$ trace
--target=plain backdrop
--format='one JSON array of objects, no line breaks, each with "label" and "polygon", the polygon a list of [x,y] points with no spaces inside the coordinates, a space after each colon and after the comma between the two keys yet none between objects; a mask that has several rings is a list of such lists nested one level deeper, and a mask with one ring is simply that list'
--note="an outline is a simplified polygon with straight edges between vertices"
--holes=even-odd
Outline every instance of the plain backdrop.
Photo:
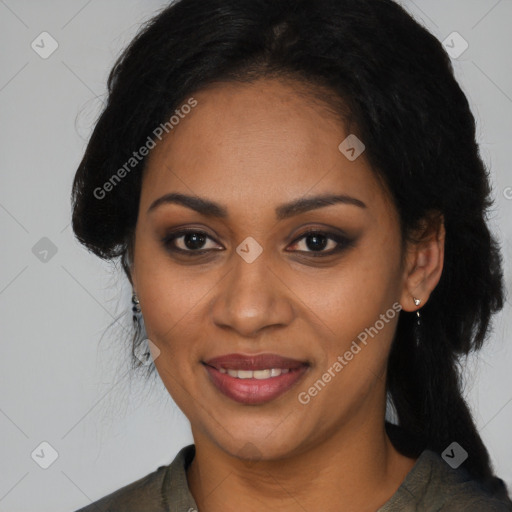
[{"label": "plain backdrop", "polygon": [[[172,401],[158,378],[146,385],[141,376],[127,374],[127,355],[129,350],[130,290],[121,270],[87,253],[75,240],[70,226],[70,194],[72,179],[105,96],[107,75],[116,57],[143,23],[167,3],[159,0],[109,0],[0,0],[0,167],[0,216],[1,240],[0,291],[0,512],[70,512],[171,462],[180,448],[192,442],[188,422]],[[511,0],[404,0],[402,4],[442,42],[450,36],[460,50],[466,41],[469,48],[453,60],[457,76],[470,101],[477,120],[482,155],[491,170],[496,203],[489,219],[502,244],[508,293],[511,289],[512,209],[512,77],[510,61],[512,4]],[[511,302],[497,318],[487,348],[466,362],[465,392],[498,473],[512,490],[512,385]],[[59,45],[50,56],[44,54]]]}]

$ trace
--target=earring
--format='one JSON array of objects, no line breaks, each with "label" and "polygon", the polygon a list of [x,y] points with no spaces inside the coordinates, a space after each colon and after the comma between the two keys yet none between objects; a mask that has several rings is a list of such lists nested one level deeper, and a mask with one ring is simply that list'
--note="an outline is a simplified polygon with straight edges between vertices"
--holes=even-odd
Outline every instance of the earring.
[{"label": "earring", "polygon": [[133,292],[132,297],[132,301],[133,307],[132,305],[133,318],[132,316],[133,320],[134,323],[138,323],[138,320],[141,312],[140,303],[138,298],[135,292]]},{"label": "earring", "polygon": [[[416,347],[419,347],[421,339],[421,321],[419,309],[416,311],[417,319],[417,320],[414,326],[415,338],[415,343]],[[413,300],[416,306],[418,306],[421,304],[421,300],[413,296]]]},{"label": "earring", "polygon": [[[416,306],[419,306],[421,304],[421,300],[414,297],[413,298],[414,302]],[[418,309],[416,312],[416,314],[419,320],[420,317],[420,314]]]}]

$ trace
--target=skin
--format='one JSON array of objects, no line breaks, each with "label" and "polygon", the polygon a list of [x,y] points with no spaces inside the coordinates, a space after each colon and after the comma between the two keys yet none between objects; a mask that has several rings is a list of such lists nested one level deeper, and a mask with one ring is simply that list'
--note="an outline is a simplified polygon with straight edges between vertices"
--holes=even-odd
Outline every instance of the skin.
[{"label": "skin", "polygon": [[[417,244],[402,249],[397,211],[363,155],[351,162],[337,148],[348,135],[342,123],[328,110],[307,96],[304,86],[284,80],[266,79],[247,84],[221,83],[194,94],[198,104],[150,153],[143,180],[132,263],[132,283],[138,295],[148,336],[161,351],[154,363],[169,393],[190,421],[197,454],[187,470],[188,485],[201,512],[246,510],[313,511],[374,511],[392,496],[416,461],[397,452],[386,435],[384,424],[386,405],[386,364],[398,318],[391,319],[306,406],[298,401],[298,392],[306,391],[343,355],[361,332],[370,327],[398,301],[405,311],[417,311],[412,297],[421,298],[423,306],[440,279],[443,264],[444,230],[442,223],[426,225]],[[305,361],[311,365],[299,384],[273,401],[260,405],[242,405],[224,396],[212,385],[201,361],[227,353],[259,354],[268,352]],[[365,209],[351,204],[328,205],[278,221],[274,210],[281,204],[301,198],[333,193],[348,195],[365,203]],[[209,236],[202,248],[211,250],[207,255],[193,257],[171,253],[161,240],[167,233],[183,227],[199,229]],[[170,192],[200,196],[224,205],[229,215],[224,219],[205,216],[180,204],[164,204],[148,212],[153,201]],[[315,246],[301,235],[309,228],[344,231],[354,242],[336,254],[315,258]],[[240,257],[235,248],[250,235],[264,250],[251,264]],[[338,244],[328,238],[323,252],[327,253]],[[173,243],[187,251],[183,236]]]}]

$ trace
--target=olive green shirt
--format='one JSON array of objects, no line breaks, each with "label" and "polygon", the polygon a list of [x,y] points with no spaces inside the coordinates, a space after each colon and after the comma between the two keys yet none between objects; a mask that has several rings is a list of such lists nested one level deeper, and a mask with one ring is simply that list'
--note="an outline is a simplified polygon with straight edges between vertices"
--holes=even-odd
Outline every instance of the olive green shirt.
[{"label": "olive green shirt", "polygon": [[[465,469],[452,469],[436,452],[424,450],[396,492],[377,512],[501,512],[512,511],[512,503],[508,498],[505,486],[501,479],[495,478],[500,489],[497,495],[492,495],[486,491],[476,482],[471,480]],[[157,470],[76,512],[192,512],[199,511],[187,485],[186,469],[195,456],[195,445],[191,444],[181,449],[172,462],[166,466],[160,466]]]}]

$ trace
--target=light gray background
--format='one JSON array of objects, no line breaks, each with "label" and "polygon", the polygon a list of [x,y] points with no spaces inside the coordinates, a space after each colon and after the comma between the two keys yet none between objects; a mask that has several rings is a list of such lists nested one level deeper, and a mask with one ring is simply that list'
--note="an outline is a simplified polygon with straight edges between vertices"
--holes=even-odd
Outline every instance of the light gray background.
[{"label": "light gray background", "polygon": [[[18,512],[39,511],[67,512],[83,506],[169,462],[183,445],[192,442],[188,423],[157,379],[153,388],[126,374],[129,339],[122,331],[130,322],[130,290],[120,270],[88,254],[74,239],[70,225],[70,192],[72,179],[105,96],[107,75],[116,57],[144,21],[167,3],[156,0],[67,0],[0,0],[1,61],[0,66],[0,216],[1,238],[0,295],[1,340],[0,349],[0,511]],[[512,287],[511,262],[512,234],[512,141],[511,0],[403,0],[403,5],[442,41],[455,30],[469,43],[469,48],[454,61],[456,73],[476,115],[482,155],[491,168],[496,202],[490,221],[502,243],[508,292]],[[486,348],[466,363],[465,391],[498,473],[512,490],[512,390],[511,301],[496,319],[494,332]],[[44,30],[50,33],[60,46],[48,59],[42,59],[30,46]],[[42,469],[30,455],[45,440],[58,452],[58,457],[48,469]],[[44,263],[31,250],[43,237],[50,239],[58,251]],[[120,321],[99,341],[108,326],[119,316]]]}]

